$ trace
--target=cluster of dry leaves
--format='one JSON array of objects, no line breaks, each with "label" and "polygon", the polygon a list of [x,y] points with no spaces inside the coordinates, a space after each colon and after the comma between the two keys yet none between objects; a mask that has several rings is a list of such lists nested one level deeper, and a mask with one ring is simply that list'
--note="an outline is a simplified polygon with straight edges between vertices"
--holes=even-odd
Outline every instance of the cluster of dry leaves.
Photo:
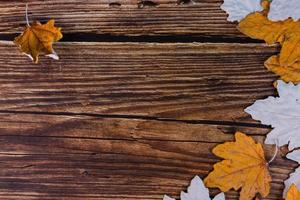
[{"label": "cluster of dry leaves", "polygon": [[[238,29],[243,33],[251,38],[263,40],[268,44],[273,44],[278,43],[281,47],[280,55],[275,55],[271,57],[265,62],[265,66],[271,71],[272,71],[281,77],[281,79],[287,82],[300,83],[300,22],[298,19],[300,18],[300,4],[298,0],[273,0],[271,4],[269,0],[245,0],[241,1],[235,0],[225,0],[222,8],[229,14],[228,21],[239,21]],[[281,20],[279,21],[271,21],[273,20]]]},{"label": "cluster of dry leaves", "polygon": [[[213,150],[214,154],[224,159],[224,160],[214,165],[214,170],[205,178],[203,183],[201,179],[197,176],[193,179],[187,193],[183,192],[181,194],[181,200],[210,200],[208,189],[204,186],[215,188],[219,188],[222,192],[226,192],[232,189],[238,190],[241,189],[240,196],[240,200],[252,200],[258,192],[262,197],[266,197],[270,191],[270,187],[271,177],[268,168],[268,163],[265,158],[262,144],[256,142],[250,137],[238,131],[235,135],[236,142],[229,142],[216,146]],[[295,184],[291,184],[285,198],[287,200],[300,200],[300,193]],[[225,200],[225,196],[224,193],[220,193],[212,200]],[[165,195],[164,200],[176,200]]]},{"label": "cluster of dry leaves", "polygon": [[251,38],[264,40],[268,44],[272,44],[279,43],[281,46],[281,50],[279,55],[275,55],[271,57],[265,62],[265,66],[271,71],[272,71],[280,76],[282,80],[287,81],[285,82],[291,81],[295,83],[299,83],[300,81],[300,21],[294,21],[291,17],[283,21],[271,21],[268,16],[270,9],[270,5],[269,1],[264,0],[263,5],[263,11],[250,14],[239,23],[238,28],[240,31]]},{"label": "cluster of dry leaves", "polygon": [[[268,44],[280,44],[281,49],[279,54],[271,56],[265,63],[266,68],[280,76],[282,80],[277,81],[276,87],[278,91],[279,97],[269,97],[266,99],[257,101],[251,106],[245,109],[245,112],[251,114],[252,118],[260,121],[264,124],[270,125],[274,128],[266,137],[265,144],[274,144],[277,148],[284,145],[288,145],[288,149],[292,152],[285,156],[289,159],[296,161],[300,164],[300,136],[298,132],[300,128],[300,85],[293,85],[300,83],[300,0],[294,0],[224,0],[224,4],[220,7],[229,14],[228,21],[239,21],[238,28],[242,33],[252,38],[263,40]],[[258,192],[262,198],[268,196],[272,179],[269,172],[269,162],[266,161],[262,145],[256,142],[250,137],[238,131],[235,135],[236,142],[227,142],[218,146],[213,149],[213,153],[224,160],[214,165],[214,170],[205,178],[203,182],[197,175],[192,181],[187,193],[181,192],[181,200],[210,200],[208,189],[205,187],[218,188],[225,193],[231,189],[240,190],[240,200],[250,200],[257,197]],[[300,187],[300,166],[294,173],[290,174],[290,178],[285,181],[285,188],[283,196],[286,200],[300,200],[300,193],[296,187]],[[215,200],[225,200],[225,196],[222,192],[213,199]],[[175,200],[166,195],[164,200]]]},{"label": "cluster of dry leaves", "polygon": [[[259,120],[264,124],[271,125],[274,129],[267,137],[265,143],[270,144],[275,144],[276,146],[289,145],[289,150],[294,151],[286,157],[300,163],[300,150],[295,150],[300,147],[300,135],[296,133],[300,125],[300,85],[296,86],[284,82],[300,83],[300,21],[294,21],[300,19],[300,0],[273,0],[271,4],[269,0],[229,0],[225,0],[221,8],[229,14],[228,21],[239,21],[238,28],[241,32],[252,38],[264,40],[268,44],[280,43],[281,47],[280,54],[272,56],[265,62],[265,66],[271,71],[279,75],[283,81],[278,81],[277,86],[279,97],[270,97],[264,100],[257,101],[251,106],[244,111],[252,115],[253,119]],[[266,197],[270,191],[270,187],[271,177],[268,168],[269,163],[265,159],[263,148],[261,144],[256,142],[250,137],[238,131],[235,135],[236,142],[227,142],[218,146],[213,149],[213,153],[224,160],[214,165],[214,170],[202,181],[197,175],[192,181],[188,189],[187,193],[181,192],[181,200],[210,200],[208,189],[205,187],[219,188],[222,192],[226,192],[231,189],[240,190],[240,200],[251,200],[259,193],[262,197]],[[58,60],[58,57],[52,47],[52,43],[62,39],[61,29],[54,26],[54,20],[51,20],[45,24],[35,22],[30,25],[28,24],[24,32],[18,37],[14,41],[20,48],[23,53],[27,55],[36,63],[40,54],[44,54]],[[288,200],[300,200],[300,193],[297,188],[300,186],[300,168],[298,168],[295,173],[291,174],[289,179],[285,181],[286,188],[283,196]],[[225,200],[225,193],[220,193],[213,200]],[[175,200],[166,195],[163,200]],[[284,9],[284,1],[286,5],[290,9]],[[288,106],[293,109],[287,109]]]}]

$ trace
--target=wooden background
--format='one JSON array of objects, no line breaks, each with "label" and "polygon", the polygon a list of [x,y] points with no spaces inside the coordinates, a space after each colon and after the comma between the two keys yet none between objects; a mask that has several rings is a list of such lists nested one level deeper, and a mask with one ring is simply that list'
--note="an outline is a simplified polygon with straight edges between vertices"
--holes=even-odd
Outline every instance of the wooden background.
[{"label": "wooden background", "polygon": [[[243,131],[261,142],[271,129],[253,120],[242,110],[257,100],[277,93],[271,84],[278,78],[264,68],[263,62],[278,51],[277,46],[267,46],[257,41],[249,39],[238,32],[235,23],[226,22],[226,14],[219,8],[223,0],[87,0],[83,1],[49,0],[18,1],[14,0],[0,0],[0,170],[0,199],[71,199],[78,200],[82,199],[161,200],[164,194],[178,198],[181,190],[185,190],[192,177],[197,174],[203,178],[211,171],[213,164],[220,160],[211,153],[211,149],[220,143],[232,140],[236,130]],[[62,27],[64,40],[54,45],[61,59],[56,61],[41,57],[40,64],[36,65],[20,53],[11,40],[24,30],[25,23],[24,10],[26,1],[29,5],[30,21],[37,20],[44,22],[55,17],[58,26]],[[270,167],[273,179],[271,193],[266,199],[281,199],[284,181],[298,164],[283,158],[286,151],[282,150]],[[274,150],[273,146],[265,146],[267,158],[272,157]],[[238,192],[231,191],[226,194],[227,199],[238,199]],[[213,195],[220,191],[211,189]]]}]

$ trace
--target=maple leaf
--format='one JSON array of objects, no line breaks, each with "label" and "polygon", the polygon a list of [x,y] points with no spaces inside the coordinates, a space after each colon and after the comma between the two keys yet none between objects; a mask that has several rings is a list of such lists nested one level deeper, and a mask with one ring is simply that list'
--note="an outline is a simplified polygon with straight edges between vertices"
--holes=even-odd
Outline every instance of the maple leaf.
[{"label": "maple leaf", "polygon": [[241,32],[245,34],[254,39],[258,39],[265,40],[269,44],[279,43],[283,46],[280,52],[280,57],[279,61],[281,66],[289,66],[293,64],[300,59],[300,45],[299,47],[300,41],[300,21],[294,22],[291,18],[284,21],[275,22],[271,21],[262,13],[257,12],[247,16],[246,18],[239,23],[238,28]]},{"label": "maple leaf", "polygon": [[268,170],[268,165],[265,159],[263,149],[261,144],[259,143],[256,144],[254,140],[241,132],[237,132],[235,135],[236,142],[227,142],[223,144],[219,145],[213,149],[213,153],[218,156],[226,159],[214,165],[214,170],[206,177],[204,181],[207,187],[215,187],[219,188],[222,192],[226,192],[232,188],[236,190],[242,187],[240,194],[240,200],[246,200],[253,199],[258,191],[264,198],[269,194],[270,188],[271,177]]},{"label": "maple leaf", "polygon": [[282,77],[280,78],[286,82],[300,83],[300,61],[295,62],[293,65],[284,67],[285,66],[281,66],[279,62],[279,56],[275,55],[271,57],[265,62],[265,64],[266,68],[271,71]]},{"label": "maple leaf", "polygon": [[299,200],[300,198],[300,194],[299,190],[298,190],[296,185],[292,184],[290,188],[287,193],[286,198],[285,200]]},{"label": "maple leaf", "polygon": [[[181,192],[181,200],[211,200],[211,198],[209,196],[209,192],[207,188],[204,185],[200,177],[199,176],[195,176],[192,180],[190,185],[188,188],[187,193],[183,192]],[[214,197],[213,200],[225,200],[225,196],[224,193],[221,193]],[[170,196],[165,195],[163,200],[175,200],[175,199],[168,197]]]},{"label": "maple leaf", "polygon": [[268,44],[273,44],[277,42],[282,43],[284,39],[284,35],[289,28],[293,25],[293,21],[291,20],[286,20],[282,22],[273,22],[269,20],[268,19],[264,14],[259,12],[255,12],[255,13],[249,15],[240,22],[238,26],[239,31],[252,38],[255,39],[266,40],[264,41]]},{"label": "maple leaf", "polygon": [[[296,67],[295,63],[300,60],[300,21],[295,22],[291,18],[284,21],[275,22],[271,21],[267,18],[266,14],[262,12],[257,12],[249,15],[239,23],[238,28],[241,32],[247,35],[252,38],[257,39],[265,40],[269,44],[280,43],[282,46],[279,57],[278,61],[278,65],[277,70],[280,66],[280,68],[292,68]],[[296,80],[289,78],[291,81],[296,82]],[[285,75],[286,78],[289,75]]]},{"label": "maple leaf", "polygon": [[38,22],[34,22],[31,26],[27,26],[24,32],[19,36],[15,38],[14,43],[17,44],[20,48],[21,52],[22,52],[28,56],[36,63],[38,62],[38,58],[41,53],[46,55],[54,59],[58,59],[58,57],[52,47],[53,42],[57,42],[58,41],[62,38],[61,29],[54,26],[55,20],[51,20],[46,23],[47,24],[42,24]]},{"label": "maple leaf", "polygon": [[235,21],[239,21],[246,17],[250,13],[263,10],[263,8],[261,5],[261,0],[242,0],[244,1],[236,0],[224,0],[224,2],[221,7],[228,15],[228,16],[227,20],[232,22]]},{"label": "maple leaf", "polygon": [[275,21],[288,19],[290,17],[296,20],[300,19],[300,7],[299,0],[273,0],[270,6],[270,11],[268,15],[268,18],[271,20]]},{"label": "maple leaf", "polygon": [[[300,187],[300,167],[298,167],[295,171],[294,173],[291,173],[289,179],[285,180],[284,185],[285,183],[285,188],[283,193],[283,197],[288,196],[287,193],[289,193],[289,190],[293,184],[294,185]],[[300,150],[296,150],[290,153],[286,156],[288,159],[293,160],[299,163],[300,165]],[[298,192],[298,199],[300,199],[300,195]]]},{"label": "maple leaf", "polygon": [[270,125],[274,128],[267,136],[265,142],[267,144],[275,144],[279,146],[288,144],[289,151],[297,147],[300,147],[300,134],[299,130],[300,126],[300,85],[295,86],[294,84],[290,83],[288,84],[282,81],[277,81],[277,90],[280,97],[273,97],[271,96],[266,99],[262,100],[258,100],[252,105],[244,110],[251,115],[253,119],[261,121],[262,124]]}]

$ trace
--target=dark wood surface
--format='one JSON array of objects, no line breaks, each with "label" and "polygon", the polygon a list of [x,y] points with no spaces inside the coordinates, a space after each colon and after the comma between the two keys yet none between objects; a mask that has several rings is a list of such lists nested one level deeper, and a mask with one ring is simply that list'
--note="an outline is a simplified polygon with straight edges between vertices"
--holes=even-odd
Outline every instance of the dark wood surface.
[{"label": "dark wood surface", "polygon": [[272,83],[277,78],[265,69],[262,62],[277,51],[274,47],[269,47],[259,44],[209,44],[193,43],[184,44],[114,43],[60,43],[55,46],[57,52],[61,57],[60,61],[55,61],[42,59],[40,65],[34,65],[28,61],[28,58],[21,55],[13,44],[8,42],[1,42],[0,46],[1,68],[0,80],[1,84],[0,110],[21,111],[59,112],[93,114],[124,115],[157,117],[177,119],[231,121],[243,121],[249,119],[243,110],[247,106],[251,104],[256,100],[274,94]]},{"label": "dark wood surface", "polygon": [[[38,0],[27,1],[29,5],[30,20],[34,20],[45,21],[51,18],[56,19],[58,25],[63,28],[64,33],[91,33],[121,35],[174,35],[191,34],[199,36],[212,36],[245,37],[235,29],[236,24],[226,22],[226,14],[219,8],[223,0],[152,0],[89,0],[83,2],[79,0],[70,1],[60,0],[48,0],[44,1]],[[1,33],[11,33],[22,32],[22,26],[26,25],[24,13],[25,6],[23,1],[15,0],[0,0],[0,29]]]},{"label": "dark wood surface", "polygon": [[[234,131],[238,130],[253,134],[256,140],[262,142],[265,135],[269,129],[234,126],[199,124],[195,124],[179,122],[163,122],[159,120],[151,120],[99,117],[93,117],[78,115],[15,114],[16,113],[0,115],[1,134],[0,139],[1,150],[0,191],[1,198],[11,197],[16,199],[25,197],[43,199],[130,199],[162,199],[163,194],[167,193],[173,196],[178,196],[180,190],[185,189],[189,181],[196,173],[203,178],[212,170],[212,165],[219,160],[211,154],[211,149],[219,143],[232,140]],[[270,167],[273,178],[272,191],[268,199],[278,199],[283,188],[282,182],[296,165],[290,161],[285,161],[279,154]],[[270,147],[265,147],[268,160],[273,155],[274,149]],[[227,199],[237,199],[237,192],[227,192]]]},{"label": "dark wood surface", "polygon": [[[263,142],[266,134],[272,129],[253,120],[242,110],[257,100],[277,93],[272,84],[278,78],[264,68],[263,63],[270,56],[278,52],[277,46],[267,46],[247,39],[235,29],[236,24],[226,22],[226,15],[219,7],[222,0],[184,1],[165,0],[155,1],[84,1],[11,1],[1,0],[0,8],[0,95],[0,199],[77,199],[87,199],[162,200],[164,193],[178,198],[181,190],[185,190],[194,174],[204,178],[219,159],[211,153],[212,148],[221,143],[233,140],[234,131],[242,131],[253,136],[258,142]],[[39,65],[31,63],[29,59],[21,54],[12,42],[6,41],[22,31],[24,27],[24,2],[29,2],[30,19],[44,21],[53,17],[62,28],[65,35],[64,41],[53,45],[61,60],[56,61],[41,57]],[[286,151],[283,147],[270,167],[273,179],[271,193],[266,199],[281,199],[284,181],[298,164],[284,159]],[[274,152],[274,147],[265,145],[266,158],[270,159]],[[227,199],[238,199],[238,192],[231,191],[226,194]],[[189,39],[195,37],[195,42],[183,41],[181,37]],[[213,189],[212,196],[220,191]],[[149,37],[157,42],[148,42]],[[139,41],[132,42],[137,36]]]}]

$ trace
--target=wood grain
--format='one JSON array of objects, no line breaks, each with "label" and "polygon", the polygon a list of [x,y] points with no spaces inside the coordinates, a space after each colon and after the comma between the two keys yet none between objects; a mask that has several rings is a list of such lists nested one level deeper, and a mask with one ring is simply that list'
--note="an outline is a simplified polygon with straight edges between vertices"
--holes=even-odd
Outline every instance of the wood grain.
[{"label": "wood grain", "polygon": [[[221,124],[240,122],[255,123],[243,111],[244,107],[265,96],[275,94],[272,84],[276,77],[265,69],[262,64],[267,57],[277,52],[277,48],[254,44],[205,44],[107,43],[60,43],[54,47],[61,57],[59,62],[42,57],[40,65],[36,65],[20,54],[11,42],[0,42],[0,81],[1,85],[0,96],[0,161],[0,197],[6,199],[132,199],[159,200],[165,193],[177,198],[180,191],[185,190],[191,178],[196,174],[205,177],[219,159],[211,154],[211,149],[218,144],[233,139],[233,133],[238,130],[249,134],[262,143],[269,129],[253,128],[246,126],[226,126]],[[271,166],[273,180],[271,193],[267,199],[277,199],[281,197],[284,181],[297,164],[283,159],[284,150]],[[228,199],[237,199],[239,193],[231,191],[226,194]],[[265,146],[267,158],[271,157],[274,151],[273,147]],[[179,121],[164,121],[165,117]],[[200,120],[195,124],[186,120]],[[212,194],[216,194],[218,190],[212,190]]]},{"label": "wood grain", "polygon": [[[81,1],[45,0],[11,1],[3,0],[0,3],[0,38],[7,39],[23,31],[25,25],[25,3],[29,3],[29,15],[30,21],[38,20],[42,22],[54,18],[58,26],[62,28],[67,40],[104,41],[106,36],[115,39],[124,37],[126,41],[134,40],[134,35],[141,40],[147,38],[160,38],[164,42],[165,36],[178,40],[181,37],[194,37],[201,41],[211,41],[215,43],[157,43],[77,42],[57,43],[54,48],[61,58],[58,62],[42,57],[38,65],[32,64],[30,60],[19,52],[12,42],[0,41],[0,199],[10,200],[32,199],[59,200],[63,199],[86,200],[92,199],[149,200],[161,200],[164,194],[179,198],[180,190],[185,190],[191,178],[196,174],[204,178],[219,159],[211,153],[212,148],[221,143],[233,140],[235,131],[242,131],[252,136],[261,143],[270,129],[251,119],[243,110],[255,101],[276,93],[272,83],[278,78],[264,68],[263,63],[270,56],[278,52],[278,47],[259,44],[241,44],[228,42],[251,41],[237,31],[235,23],[226,22],[226,13],[219,8],[223,0],[93,0]],[[271,193],[266,199],[273,200],[281,199],[284,181],[297,166],[294,162],[284,159],[287,150],[283,147],[270,167],[273,180]],[[273,156],[274,146],[264,146],[267,160]],[[226,194],[226,199],[231,200],[238,199],[238,192],[231,191]],[[211,190],[213,196],[219,190]]]},{"label": "wood grain", "polygon": [[55,48],[61,58],[58,62],[42,58],[40,65],[35,65],[25,56],[19,53],[16,47],[10,42],[0,42],[0,95],[0,111],[57,112],[111,115],[119,115],[140,116],[190,120],[204,120],[249,122],[249,116],[242,110],[256,100],[275,94],[275,90],[273,86],[276,76],[265,69],[263,63],[268,57],[277,51],[276,47],[269,47],[258,44],[204,44],[198,43],[186,44],[128,43],[59,43]]},{"label": "wood grain", "polygon": [[[192,35],[209,37],[218,36],[227,38],[244,37],[236,28],[236,23],[230,23],[226,21],[227,14],[219,8],[223,0],[144,0],[88,0],[83,2],[78,0],[73,1],[57,0],[29,0],[29,17],[31,21],[38,20],[44,22],[52,18],[56,19],[57,25],[62,27],[64,33],[91,33],[111,35],[124,35],[128,36],[137,35],[153,35],[157,36],[168,35]],[[0,34],[13,34],[22,32],[26,25],[25,18],[25,2],[16,0],[4,1],[2,0],[0,6]]]},{"label": "wood grain", "polygon": [[[162,199],[163,194],[169,194],[177,198],[180,191],[186,189],[189,181],[195,174],[205,177],[212,169],[212,165],[219,160],[211,154],[211,149],[219,143],[232,140],[235,130],[241,130],[250,134],[255,134],[255,139],[261,141],[269,129],[238,127],[231,127],[212,125],[197,125],[174,122],[166,122],[143,120],[115,119],[92,117],[56,115],[17,114],[0,114],[0,121],[0,158],[1,162],[0,169],[0,199],[7,199],[134,199],[157,200]],[[273,180],[271,193],[268,199],[280,199],[283,187],[283,181],[297,164],[284,160],[279,153],[276,159],[271,166]],[[265,149],[268,159],[273,155],[274,148],[267,145]],[[227,199],[237,199],[237,192],[227,192]],[[222,129],[232,129],[228,132],[223,134]],[[213,194],[219,191],[213,189]]]}]

